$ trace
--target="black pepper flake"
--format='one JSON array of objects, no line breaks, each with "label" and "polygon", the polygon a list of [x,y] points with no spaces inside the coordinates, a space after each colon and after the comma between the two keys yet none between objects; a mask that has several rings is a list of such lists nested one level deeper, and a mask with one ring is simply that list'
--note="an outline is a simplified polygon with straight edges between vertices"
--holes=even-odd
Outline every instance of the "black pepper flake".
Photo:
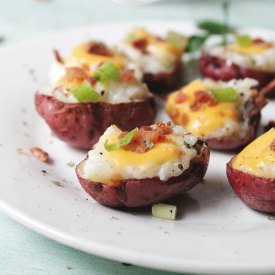
[{"label": "black pepper flake", "polygon": [[47,172],[46,170],[41,170],[41,171],[44,175],[48,173]]},{"label": "black pepper flake", "polygon": [[99,152],[100,155],[103,155],[103,152]]},{"label": "black pepper flake", "polygon": [[178,168],[181,170],[183,170],[183,166],[180,162],[180,164],[178,164]]},{"label": "black pepper flake", "polygon": [[127,266],[132,266],[132,264],[126,263],[122,263],[122,265]]},{"label": "black pepper flake", "polygon": [[103,89],[100,93],[101,97],[102,96],[106,93],[105,92]]}]

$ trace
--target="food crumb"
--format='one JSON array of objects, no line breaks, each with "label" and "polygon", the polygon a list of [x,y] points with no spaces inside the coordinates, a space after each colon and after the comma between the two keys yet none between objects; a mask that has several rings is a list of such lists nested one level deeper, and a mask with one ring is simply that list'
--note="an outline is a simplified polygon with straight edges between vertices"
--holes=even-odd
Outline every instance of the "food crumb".
[{"label": "food crumb", "polygon": [[268,216],[268,219],[271,220],[275,220],[275,216]]},{"label": "food crumb", "polygon": [[75,163],[71,161],[66,164],[66,165],[70,167],[74,167],[75,165]]},{"label": "food crumb", "polygon": [[19,147],[16,149],[17,154],[23,154],[24,152],[23,148]]},{"label": "food crumb", "polygon": [[61,182],[53,180],[52,183],[59,187],[64,187],[64,186]]},{"label": "food crumb", "polygon": [[42,174],[45,175],[48,173],[46,170],[41,170]]},{"label": "food crumb", "polygon": [[47,163],[45,162],[49,162],[49,154],[45,151],[42,149],[38,147],[34,147],[30,148],[30,153],[35,157],[41,161]]},{"label": "food crumb", "polygon": [[68,270],[72,270],[72,267],[70,266],[66,266],[67,271]]},{"label": "food crumb", "polygon": [[126,263],[122,263],[122,265],[127,266],[132,266],[132,264]]},{"label": "food crumb", "polygon": [[119,220],[119,218],[114,216],[112,216],[111,219],[115,220]]}]

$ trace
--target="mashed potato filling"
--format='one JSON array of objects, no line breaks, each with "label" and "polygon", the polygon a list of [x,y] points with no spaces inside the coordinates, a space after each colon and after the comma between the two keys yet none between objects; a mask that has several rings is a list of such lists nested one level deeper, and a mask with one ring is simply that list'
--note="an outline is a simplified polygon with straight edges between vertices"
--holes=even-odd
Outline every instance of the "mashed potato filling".
[{"label": "mashed potato filling", "polygon": [[[200,137],[204,138],[219,137],[235,135],[240,136],[246,132],[248,125],[247,120],[240,124],[241,114],[244,110],[245,102],[253,95],[252,87],[258,84],[256,81],[251,79],[239,80],[233,80],[229,82],[217,82],[207,79],[202,80],[196,80],[180,90],[173,93],[168,97],[166,108],[167,112],[175,123],[179,125],[183,125],[187,130]],[[212,95],[210,91],[219,88],[225,88],[227,87],[233,87],[240,95],[240,100],[233,102],[211,102]],[[195,105],[197,93],[203,92],[210,98],[209,102],[205,102],[205,98],[201,99],[201,102],[198,102],[198,106]]]},{"label": "mashed potato filling", "polygon": [[135,152],[121,148],[113,151],[106,151],[104,144],[107,140],[112,142],[115,141],[122,132],[117,126],[111,125],[101,137],[98,142],[88,154],[88,157],[83,168],[83,177],[93,181],[108,184],[112,184],[112,182],[124,179],[141,179],[158,177],[163,181],[165,181],[172,177],[180,175],[185,170],[189,168],[191,160],[195,157],[197,153],[195,148],[193,147],[197,141],[197,138],[185,131],[182,127],[174,126],[173,131],[168,137],[166,141],[157,143],[153,148],[146,152],[142,153]]},{"label": "mashed potato filling", "polygon": [[256,176],[269,178],[274,179],[275,177],[275,128],[272,128],[271,130],[259,137],[251,143],[236,156],[233,161],[233,168],[252,174]]},{"label": "mashed potato filling", "polygon": [[232,44],[226,47],[217,47],[210,50],[209,53],[210,54],[226,60],[229,62],[236,64],[242,67],[254,69],[262,71],[275,72],[275,47],[272,43],[272,46],[268,47],[264,45],[258,44],[253,44],[249,46],[243,47],[236,44]]}]

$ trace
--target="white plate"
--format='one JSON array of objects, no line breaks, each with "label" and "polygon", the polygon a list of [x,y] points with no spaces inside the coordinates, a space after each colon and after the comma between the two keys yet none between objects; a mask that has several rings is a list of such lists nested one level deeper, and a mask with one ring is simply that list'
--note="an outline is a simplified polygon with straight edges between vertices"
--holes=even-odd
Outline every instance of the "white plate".
[{"label": "white plate", "polygon": [[[274,250],[275,244],[275,221],[246,207],[234,194],[226,180],[225,165],[232,155],[212,152],[210,164],[205,183],[192,190],[181,202],[183,214],[177,221],[165,221],[154,218],[148,212],[143,210],[125,212],[104,207],[98,204],[81,190],[72,167],[67,166],[69,162],[78,162],[86,154],[70,148],[50,135],[49,129],[34,110],[33,100],[34,90],[47,85],[47,74],[53,58],[51,50],[58,47],[63,54],[76,43],[84,39],[97,38],[112,42],[123,36],[131,25],[125,23],[120,25],[104,25],[69,31],[25,42],[15,46],[4,48],[0,51],[0,67],[2,99],[0,103],[0,157],[1,163],[0,206],[3,211],[30,228],[48,237],[72,247],[111,259],[143,266],[173,271],[218,274],[223,272],[239,274],[244,272],[261,274],[275,272]],[[26,151],[33,146],[40,146],[50,153],[54,160],[53,164],[47,166],[26,154],[19,155],[15,148],[20,147]],[[151,23],[150,29],[161,32],[172,28],[189,33],[195,30],[191,23],[173,23],[169,24]],[[274,116],[275,103],[271,102],[264,110],[262,125]],[[260,31],[260,34],[275,36],[267,31]],[[43,175],[42,170],[46,170],[47,174]]]}]

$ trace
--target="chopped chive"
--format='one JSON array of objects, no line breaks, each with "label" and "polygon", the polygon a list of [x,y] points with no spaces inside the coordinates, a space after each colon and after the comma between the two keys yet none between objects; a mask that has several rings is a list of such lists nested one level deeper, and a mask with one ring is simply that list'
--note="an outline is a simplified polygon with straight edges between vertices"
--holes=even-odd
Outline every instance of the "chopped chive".
[{"label": "chopped chive", "polygon": [[239,100],[240,96],[237,90],[231,87],[224,87],[226,88],[221,88],[215,89],[211,91],[217,101],[222,102],[235,102]]},{"label": "chopped chive", "polygon": [[155,203],[152,207],[152,216],[155,217],[163,219],[171,220],[175,220],[176,219],[177,211],[177,206],[175,205],[160,203],[156,204]]},{"label": "chopped chive", "polygon": [[86,81],[83,81],[81,84],[72,91],[74,97],[80,102],[94,102],[98,100],[101,96],[97,93],[93,86]]},{"label": "chopped chive", "polygon": [[108,140],[105,141],[104,146],[107,151],[111,151],[116,150],[129,144],[132,140],[134,136],[138,130],[138,128],[136,128],[129,132],[116,143],[110,144],[109,145]]},{"label": "chopped chive", "polygon": [[243,47],[247,47],[252,45],[253,44],[253,40],[252,39],[249,35],[237,35],[236,37],[236,41],[239,46]]},{"label": "chopped chive", "polygon": [[98,68],[94,74],[94,78],[103,84],[105,84],[111,81],[115,81],[119,79],[120,77],[120,72],[118,67],[112,63],[105,63]]}]

